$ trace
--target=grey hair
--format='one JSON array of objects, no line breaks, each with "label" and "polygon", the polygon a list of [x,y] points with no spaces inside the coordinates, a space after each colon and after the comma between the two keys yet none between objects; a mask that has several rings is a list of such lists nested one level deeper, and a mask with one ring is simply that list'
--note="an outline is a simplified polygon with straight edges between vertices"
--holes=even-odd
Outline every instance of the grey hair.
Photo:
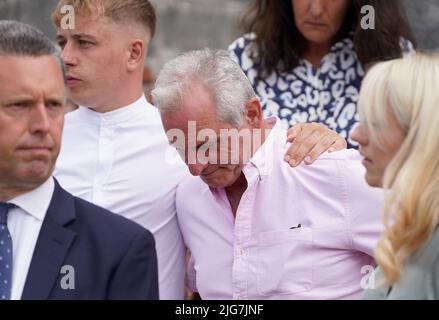
[{"label": "grey hair", "polygon": [[64,64],[61,58],[60,52],[53,42],[39,30],[29,25],[17,21],[7,20],[2,20],[0,23],[0,56],[4,56],[8,55],[15,56],[29,56],[36,57],[48,55],[53,56],[59,63],[65,80],[66,77]]},{"label": "grey hair", "polygon": [[227,51],[223,50],[212,50],[207,48],[202,50],[192,51],[183,54],[165,64],[158,77],[152,94],[153,102],[162,114],[171,113],[175,112],[182,103],[184,93],[187,87],[195,81],[199,82],[206,88],[213,98],[219,120],[230,124],[237,128],[241,127],[246,103],[256,95],[248,79],[239,66],[232,59]]}]

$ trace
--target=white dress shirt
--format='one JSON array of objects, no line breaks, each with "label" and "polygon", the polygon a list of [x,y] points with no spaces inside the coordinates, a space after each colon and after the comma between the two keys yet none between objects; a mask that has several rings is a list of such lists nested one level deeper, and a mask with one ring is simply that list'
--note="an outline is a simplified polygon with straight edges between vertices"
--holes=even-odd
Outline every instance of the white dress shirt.
[{"label": "white dress shirt", "polygon": [[8,228],[12,238],[13,250],[13,264],[11,300],[18,300],[21,298],[28,272],[40,230],[52,197],[54,190],[54,182],[51,176],[45,183],[32,191],[14,198],[7,202],[18,206],[9,210],[8,219]]},{"label": "white dress shirt", "polygon": [[175,202],[177,184],[188,174],[186,167],[174,149],[170,147],[162,126],[159,111],[142,96],[139,100],[128,106],[106,113],[98,113],[84,106],[66,115],[61,150],[54,175],[62,186],[74,195],[135,221],[152,232],[155,238],[158,261],[160,299],[184,299],[184,262],[185,250],[177,222]]}]

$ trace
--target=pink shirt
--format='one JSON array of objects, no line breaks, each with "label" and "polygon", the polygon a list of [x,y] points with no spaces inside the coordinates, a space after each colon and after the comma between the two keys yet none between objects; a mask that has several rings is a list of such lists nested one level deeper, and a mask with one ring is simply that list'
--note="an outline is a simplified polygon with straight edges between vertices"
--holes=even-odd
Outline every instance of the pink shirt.
[{"label": "pink shirt", "polygon": [[381,190],[369,187],[364,180],[364,170],[358,152],[353,149],[322,155],[312,166],[302,165],[294,169],[282,160],[288,146],[286,142],[286,131],[280,128],[280,122],[272,119],[277,122],[263,145],[245,166],[243,172],[248,182],[248,187],[241,199],[235,220],[224,189],[211,189],[198,177],[190,176],[179,185],[177,193],[177,205],[178,219],[186,245],[191,251],[188,274],[188,286],[199,293],[203,299],[352,299],[361,298],[362,291],[361,285],[374,264],[373,255],[374,248],[383,229],[380,217],[383,199]]}]

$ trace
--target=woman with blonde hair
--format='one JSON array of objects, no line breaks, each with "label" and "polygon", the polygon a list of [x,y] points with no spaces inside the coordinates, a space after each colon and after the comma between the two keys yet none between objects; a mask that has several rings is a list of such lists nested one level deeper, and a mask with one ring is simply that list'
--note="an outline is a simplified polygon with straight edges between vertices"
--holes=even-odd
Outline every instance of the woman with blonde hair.
[{"label": "woman with blonde hair", "polygon": [[367,74],[363,82],[359,98],[359,106],[360,123],[350,137],[359,143],[361,152],[364,157],[363,163],[366,168],[366,180],[371,186],[382,187],[386,190],[386,202],[384,208],[385,231],[376,248],[376,259],[379,266],[369,284],[372,288],[365,292],[365,299],[439,299],[439,133],[439,54],[417,54],[375,65]]}]

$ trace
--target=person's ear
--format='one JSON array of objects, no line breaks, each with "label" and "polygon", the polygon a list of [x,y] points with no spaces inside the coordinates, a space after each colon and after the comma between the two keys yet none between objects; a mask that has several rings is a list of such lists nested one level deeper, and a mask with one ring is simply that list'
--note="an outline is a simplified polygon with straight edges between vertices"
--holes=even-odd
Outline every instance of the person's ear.
[{"label": "person's ear", "polygon": [[128,55],[127,68],[129,72],[132,72],[136,70],[141,66],[143,65],[145,54],[146,48],[145,43],[143,40],[137,39],[132,41],[129,45],[128,50]]},{"label": "person's ear", "polygon": [[261,128],[262,122],[263,121],[262,110],[260,102],[258,98],[254,97],[247,101],[245,105],[244,117],[248,125],[252,128]]}]

